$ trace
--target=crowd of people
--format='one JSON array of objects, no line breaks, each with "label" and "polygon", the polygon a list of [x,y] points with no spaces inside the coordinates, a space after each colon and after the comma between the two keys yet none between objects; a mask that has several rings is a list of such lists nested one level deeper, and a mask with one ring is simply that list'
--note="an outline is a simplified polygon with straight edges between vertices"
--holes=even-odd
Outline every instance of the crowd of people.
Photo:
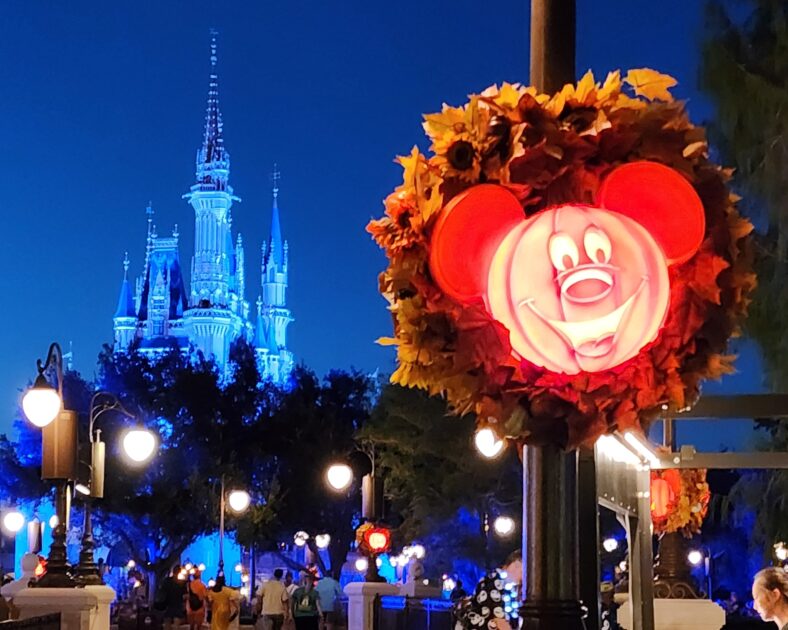
[{"label": "crowd of people", "polygon": [[[338,627],[341,617],[341,603],[342,591],[339,583],[331,574],[318,579],[315,571],[303,571],[297,583],[291,571],[276,568],[272,578],[264,582],[252,598],[252,613],[257,630],[333,630]],[[238,590],[227,587],[223,575],[206,585],[203,581],[199,569],[191,570],[188,579],[183,580],[183,569],[177,564],[157,588],[153,606],[162,616],[164,630],[174,630],[187,622],[190,630],[199,630],[209,618],[211,630],[228,630],[235,625],[241,610],[241,596]]]},{"label": "crowd of people", "polygon": [[293,582],[292,571],[285,574],[282,569],[276,569],[272,578],[263,584],[255,603],[255,608],[258,618],[256,625],[259,630],[334,630],[341,620],[341,604],[342,590],[338,581],[329,574],[319,579],[313,571],[302,572],[298,585]]}]

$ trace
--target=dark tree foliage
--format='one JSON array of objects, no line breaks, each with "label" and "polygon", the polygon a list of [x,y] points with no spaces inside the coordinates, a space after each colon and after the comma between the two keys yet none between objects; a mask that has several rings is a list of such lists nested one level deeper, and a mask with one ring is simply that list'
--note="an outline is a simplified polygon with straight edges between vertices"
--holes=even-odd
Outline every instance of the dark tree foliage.
[{"label": "dark tree foliage", "polygon": [[[785,310],[788,303],[788,143],[788,5],[782,0],[713,0],[707,4],[707,25],[703,50],[701,83],[716,105],[717,120],[712,126],[713,136],[725,162],[735,167],[736,182],[744,193],[746,206],[766,227],[758,237],[757,267],[759,284],[746,326],[749,333],[758,341],[766,361],[769,379],[778,392],[788,389],[788,363],[784,359],[788,350],[788,335],[784,324]],[[784,471],[752,471],[744,474],[731,490],[730,502],[734,507],[735,524],[747,528],[751,545],[770,560],[775,542],[788,540],[788,473]],[[788,446],[788,425],[784,422],[763,424],[771,438],[762,445],[762,449],[784,451]]]},{"label": "dark tree foliage", "polygon": [[466,559],[478,565],[501,562],[510,551],[519,547],[519,533],[515,532],[508,540],[500,541],[485,526],[485,516],[489,527],[496,515],[510,515],[518,522],[522,509],[522,468],[516,450],[510,447],[494,460],[485,460],[472,445],[476,419],[471,415],[457,417],[449,414],[444,400],[434,397],[430,398],[423,391],[392,385],[384,389],[368,425],[359,432],[358,439],[374,444],[379,474],[385,479],[385,493],[393,514],[399,519],[396,534],[400,544],[415,540],[429,541],[429,555],[425,565],[439,571],[451,571],[454,564]]},{"label": "dark tree foliage", "polygon": [[[332,372],[321,382],[305,367],[296,370],[291,391],[284,391],[269,383],[261,385],[253,348],[240,341],[231,348],[229,370],[222,375],[212,361],[171,351],[152,360],[140,354],[116,354],[107,346],[100,356],[95,386],[70,373],[65,378],[64,392],[66,407],[79,412],[81,444],[88,442],[88,413],[91,397],[96,389],[114,394],[135,418],[134,422],[114,410],[101,415],[96,425],[108,447],[104,498],[96,501],[94,511],[98,534],[103,543],[116,546],[122,558],[131,557],[161,576],[197,537],[218,528],[221,479],[228,490],[236,486],[249,490],[254,506],[240,518],[227,513],[227,531],[236,529],[240,542],[262,549],[276,549],[278,541],[291,540],[294,532],[302,528],[313,534],[328,532],[332,537],[332,566],[338,570],[353,539],[353,523],[359,509],[357,493],[337,497],[329,492],[322,480],[328,462],[348,457],[354,446],[354,434],[370,415],[373,381],[357,373]],[[24,422],[17,443],[0,436],[0,495],[17,499],[39,498],[50,489],[40,478],[40,432]],[[151,462],[141,466],[130,465],[120,447],[124,431],[135,422],[156,432],[159,438],[158,450]]]},{"label": "dark tree foliage", "polygon": [[713,0],[707,4],[706,32],[702,58],[701,85],[713,99],[716,109],[716,122],[711,125],[712,137],[722,154],[723,161],[735,168],[736,183],[744,193],[745,205],[752,215],[766,220],[767,229],[758,239],[757,269],[759,281],[747,325],[748,331],[760,343],[773,385],[783,391],[788,385],[788,364],[784,360],[788,347],[788,335],[783,324],[783,313],[788,300],[788,146],[788,4],[781,0]]},{"label": "dark tree foliage", "polygon": [[360,494],[357,482],[345,493],[336,494],[325,483],[325,473],[330,463],[351,459],[355,444],[354,435],[369,419],[375,383],[370,378],[358,372],[331,371],[321,382],[312,372],[298,367],[293,375],[293,387],[279,402],[263,425],[260,447],[275,464],[269,482],[269,501],[275,516],[273,520],[262,524],[248,521],[241,525],[238,533],[240,542],[267,541],[269,549],[275,549],[278,542],[290,542],[295,532],[303,530],[312,535],[327,533],[331,536],[330,555],[330,570],[337,575],[354,540],[354,527],[360,511]]}]

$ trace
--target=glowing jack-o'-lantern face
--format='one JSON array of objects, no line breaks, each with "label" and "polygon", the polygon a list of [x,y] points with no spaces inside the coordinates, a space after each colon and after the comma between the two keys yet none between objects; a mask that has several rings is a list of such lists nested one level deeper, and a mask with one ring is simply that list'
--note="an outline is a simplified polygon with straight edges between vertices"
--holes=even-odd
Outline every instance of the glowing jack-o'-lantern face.
[{"label": "glowing jack-o'-lantern face", "polygon": [[471,189],[447,205],[433,232],[430,265],[434,277],[446,292],[463,302],[482,298],[489,313],[509,330],[513,355],[558,373],[596,372],[623,364],[656,338],[668,312],[670,290],[668,266],[693,256],[705,230],[702,203],[689,183],[668,167],[648,162],[637,162],[617,168],[602,185],[598,207],[565,205],[549,208],[525,220],[518,199],[499,186],[483,185]]}]

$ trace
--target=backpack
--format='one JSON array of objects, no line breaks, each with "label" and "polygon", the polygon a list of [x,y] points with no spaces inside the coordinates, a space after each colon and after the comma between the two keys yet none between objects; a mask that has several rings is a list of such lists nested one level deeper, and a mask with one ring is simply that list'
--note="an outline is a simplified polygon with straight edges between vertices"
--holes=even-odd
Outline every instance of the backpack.
[{"label": "backpack", "polygon": [[203,605],[203,602],[198,595],[197,595],[191,590],[191,586],[189,583],[188,590],[188,601],[190,609],[194,611],[201,609]]}]

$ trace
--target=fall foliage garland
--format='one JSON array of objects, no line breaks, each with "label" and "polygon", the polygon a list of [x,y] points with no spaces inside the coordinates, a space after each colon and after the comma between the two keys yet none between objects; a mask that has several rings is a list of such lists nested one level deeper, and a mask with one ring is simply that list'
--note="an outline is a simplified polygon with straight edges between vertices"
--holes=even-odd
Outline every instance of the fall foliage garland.
[{"label": "fall foliage garland", "polygon": [[[425,116],[424,127],[432,142],[430,157],[416,149],[398,160],[404,170],[404,182],[385,200],[385,216],[370,223],[367,229],[389,258],[389,267],[380,275],[380,290],[390,303],[396,334],[379,342],[397,345],[398,368],[391,378],[396,383],[445,395],[456,413],[476,412],[481,424],[490,425],[498,434],[523,443],[558,443],[568,447],[589,443],[608,430],[638,428],[664,408],[681,409],[695,401],[701,379],[716,378],[731,371],[732,357],[724,355],[727,342],[747,310],[748,296],[755,286],[748,236],[753,226],[735,210],[736,196],[726,188],[732,172],[709,162],[704,130],[691,124],[682,102],[674,101],[669,91],[676,81],[650,69],[631,70],[624,79],[614,71],[600,85],[589,71],[576,85],[567,84],[557,95],[540,94],[535,88],[508,84],[473,95],[464,107],[444,106],[442,112]],[[592,203],[602,179],[617,165],[647,159],[670,166],[689,180],[704,203],[706,235],[698,253],[688,261],[670,269],[671,291],[669,312],[660,336],[632,359],[607,371],[570,375],[554,373],[512,357],[507,330],[479,305],[460,304],[442,292],[431,276],[428,265],[430,234],[440,211],[455,195],[478,183],[496,183],[516,194],[528,216],[559,202]]]},{"label": "fall foliage garland", "polygon": [[[687,538],[700,532],[703,520],[708,510],[710,495],[705,469],[669,469],[662,471],[651,471],[651,511],[654,534],[671,533],[679,532]],[[655,485],[663,481],[669,490],[669,496],[660,498],[654,491]],[[662,503],[666,498],[665,505],[655,505],[656,500]]]}]

